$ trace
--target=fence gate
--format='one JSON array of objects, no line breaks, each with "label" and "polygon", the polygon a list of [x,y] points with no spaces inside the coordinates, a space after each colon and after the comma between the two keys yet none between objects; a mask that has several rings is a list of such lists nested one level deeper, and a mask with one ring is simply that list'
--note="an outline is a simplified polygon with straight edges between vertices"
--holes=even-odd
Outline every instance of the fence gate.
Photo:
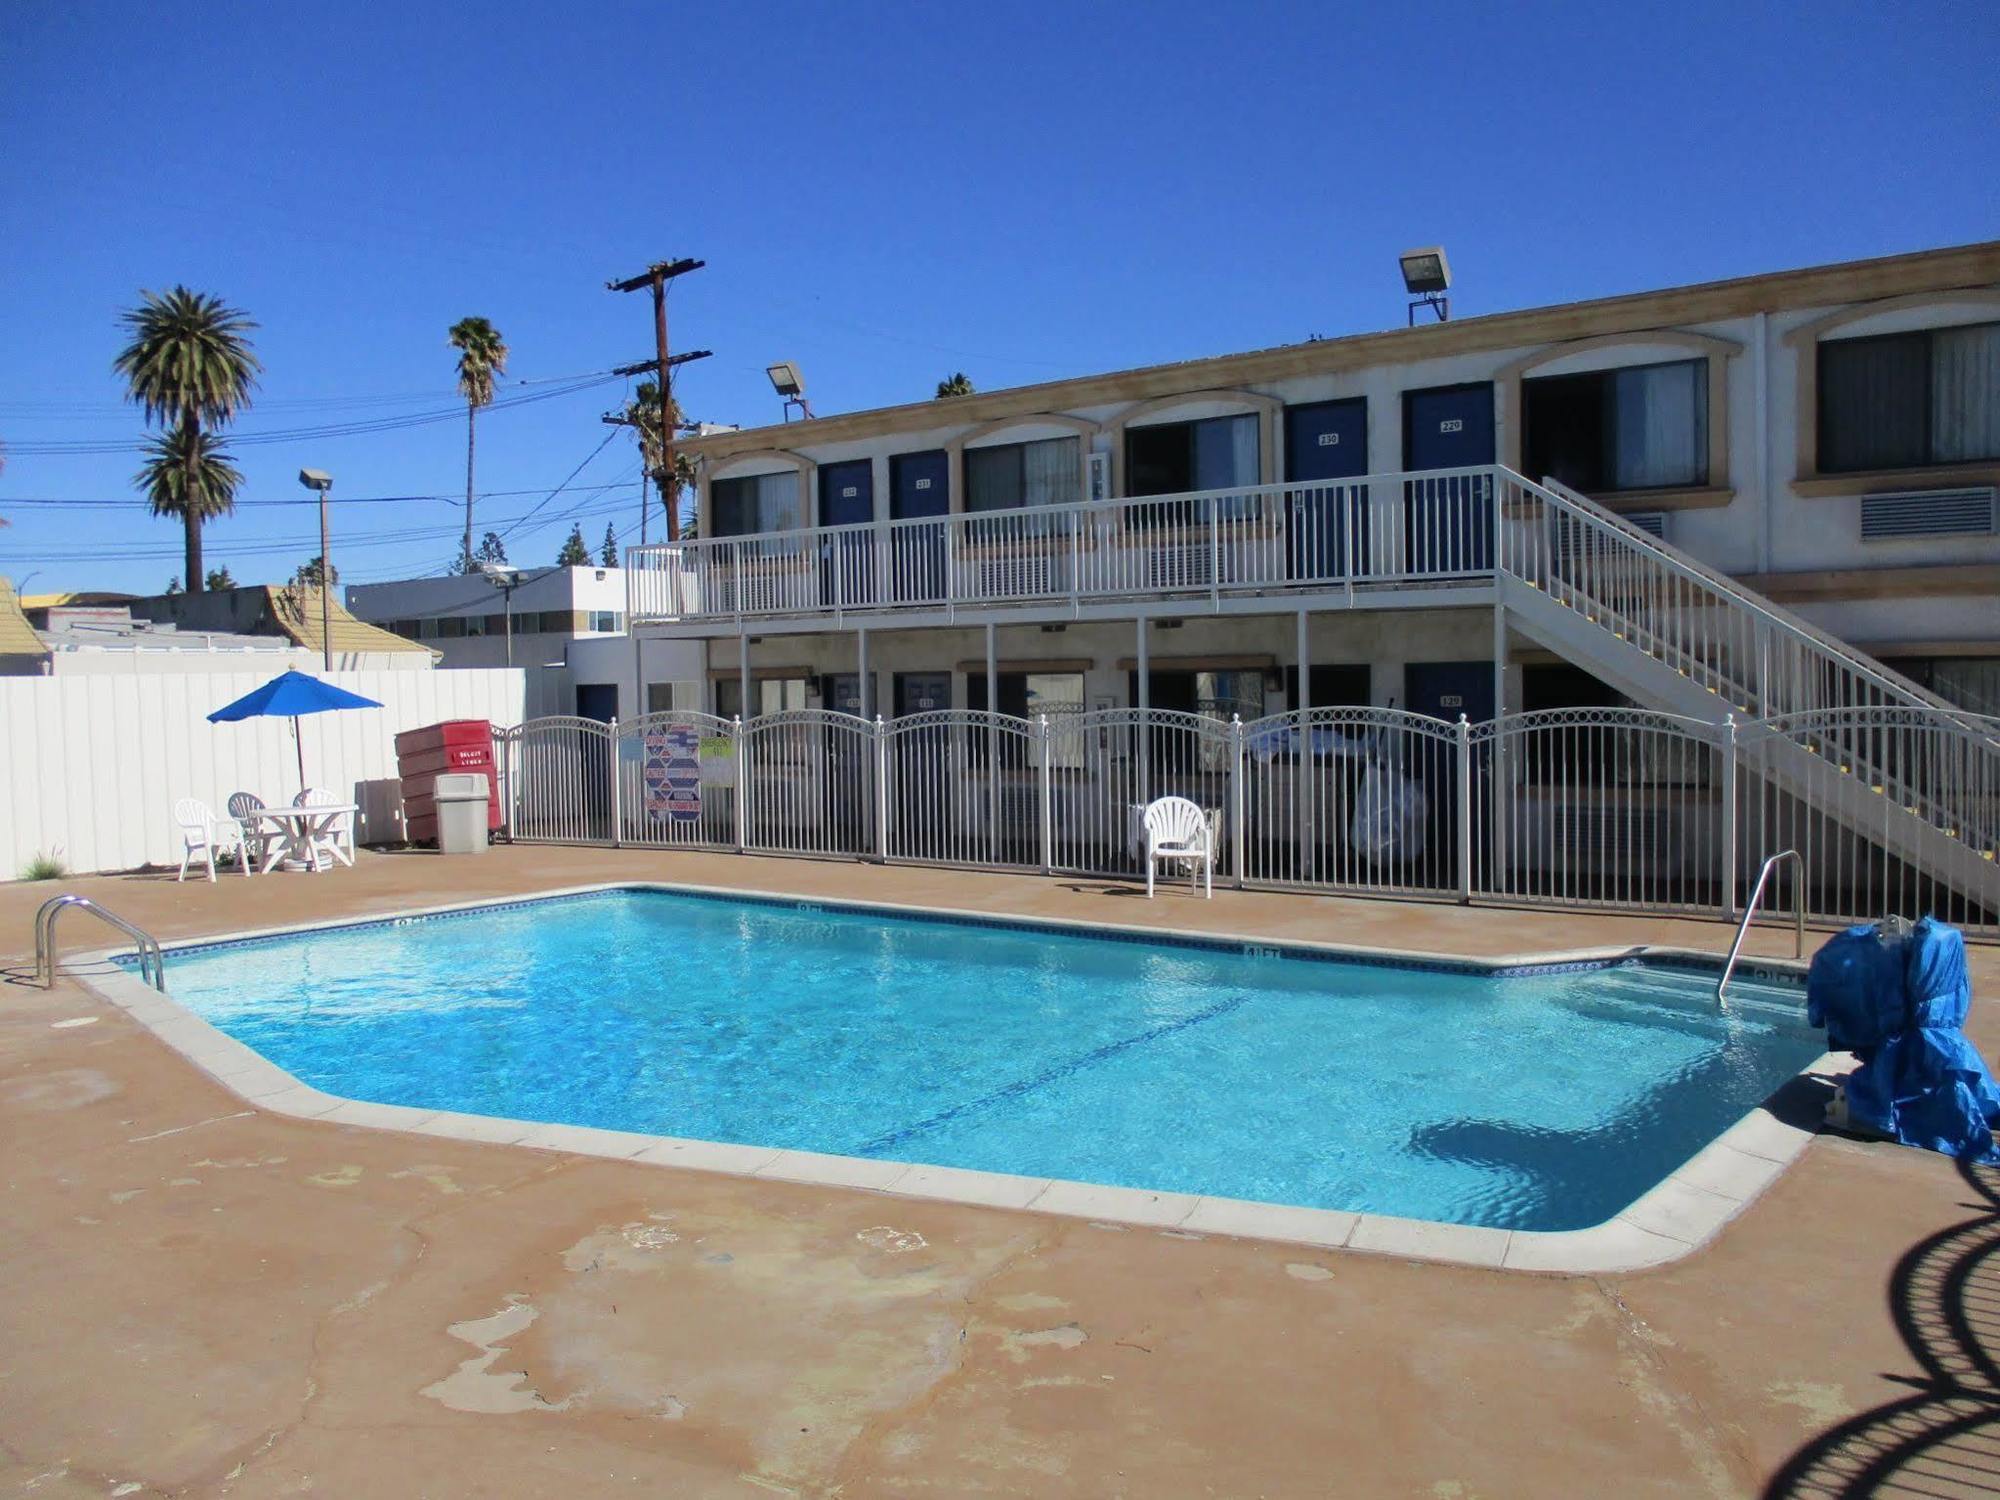
[{"label": "fence gate", "polygon": [[951,710],[920,713],[881,723],[880,770],[884,790],[881,834],[888,860],[1038,869],[1042,862],[1043,749],[1038,725],[1021,718],[983,711]]},{"label": "fence gate", "polygon": [[736,722],[700,712],[673,710],[617,723],[613,740],[617,780],[620,844],[648,847],[734,849],[736,840],[736,807],[741,759]]},{"label": "fence gate", "polygon": [[1471,727],[1470,881],[1474,896],[1521,903],[1716,913],[1724,909],[1728,830],[1725,815],[1726,749],[1715,725],[1646,710],[1588,709],[1510,715]]},{"label": "fence gate", "polygon": [[762,853],[861,856],[874,852],[874,725],[864,718],[829,710],[797,710],[761,717],[742,725],[743,846]]},{"label": "fence gate", "polygon": [[1342,706],[1271,715],[1242,726],[1246,878],[1253,882],[1425,895],[1458,893],[1457,819],[1459,740],[1457,725],[1401,710]]},{"label": "fence gate", "polygon": [[562,716],[529,720],[509,735],[513,773],[511,835],[523,841],[610,843],[612,839],[612,795],[610,727],[594,719]]},{"label": "fence gate", "polygon": [[1142,817],[1145,806],[1156,798],[1175,794],[1201,805],[1218,837],[1219,871],[1229,871],[1231,784],[1233,727],[1212,717],[1167,710],[1113,709],[1069,715],[1049,721],[1051,865],[1055,870],[1122,875],[1141,874],[1144,848]]}]

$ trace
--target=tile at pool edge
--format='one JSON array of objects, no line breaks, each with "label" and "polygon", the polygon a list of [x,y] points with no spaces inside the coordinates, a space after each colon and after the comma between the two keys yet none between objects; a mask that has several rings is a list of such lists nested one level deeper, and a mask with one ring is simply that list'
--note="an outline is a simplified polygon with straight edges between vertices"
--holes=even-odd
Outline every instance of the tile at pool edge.
[{"label": "tile at pool edge", "polygon": [[294,1084],[290,1087],[258,1095],[245,1095],[246,1100],[261,1109],[306,1119],[316,1119],[327,1114],[347,1101],[303,1085]]},{"label": "tile at pool edge", "polygon": [[1760,1107],[1747,1114],[1718,1138],[1721,1143],[1744,1153],[1784,1164],[1791,1163],[1817,1132],[1787,1123]]},{"label": "tile at pool edge", "polygon": [[1689,1253],[1690,1247],[1683,1242],[1649,1232],[1620,1218],[1587,1229],[1556,1233],[1516,1231],[1510,1235],[1503,1262],[1507,1269],[1584,1274],[1637,1270],[1661,1264]]},{"label": "tile at pool edge", "polygon": [[738,1144],[671,1138],[660,1138],[631,1158],[636,1161],[706,1171],[749,1176],[781,1154],[776,1148],[743,1146]]},{"label": "tile at pool edge", "polygon": [[436,1111],[418,1108],[353,1100],[347,1100],[317,1118],[328,1123],[346,1124],[381,1129],[411,1131],[435,1116]]},{"label": "tile at pool edge", "polygon": [[443,1111],[410,1128],[419,1133],[488,1144],[509,1145],[516,1143],[536,1127],[530,1122]]},{"label": "tile at pool edge", "polygon": [[1748,1203],[1784,1173],[1787,1164],[1749,1153],[1718,1142],[1704,1150],[1672,1174],[1673,1178],[1742,1203]]},{"label": "tile at pool edge", "polygon": [[535,1126],[513,1144],[539,1149],[554,1150],[613,1159],[627,1159],[659,1143],[661,1138],[641,1133],[559,1124],[543,1124]]},{"label": "tile at pool edge", "polygon": [[1423,1221],[1371,1214],[1361,1216],[1348,1240],[1347,1248],[1415,1259],[1433,1260],[1496,1268],[1503,1264],[1512,1231],[1487,1227]]},{"label": "tile at pool edge", "polygon": [[1345,1245],[1361,1217],[1358,1213],[1204,1197],[1179,1227],[1187,1230],[1332,1248]]},{"label": "tile at pool edge", "polygon": [[895,1182],[892,1191],[898,1195],[1007,1208],[1024,1208],[1050,1186],[1050,1179],[940,1166],[914,1166]]},{"label": "tile at pool edge", "polygon": [[786,1149],[755,1171],[755,1176],[797,1182],[877,1190],[886,1189],[911,1169],[907,1163],[841,1156]]},{"label": "tile at pool edge", "polygon": [[1201,1202],[1197,1195],[1153,1192],[1123,1187],[1095,1185],[1059,1180],[1053,1182],[1029,1204],[1034,1210],[1082,1218],[1158,1227],[1177,1227]]},{"label": "tile at pool edge", "polygon": [[1742,1201],[1706,1190],[1680,1178],[1670,1177],[1656,1185],[1617,1217],[1649,1233],[1676,1239],[1691,1246],[1704,1242],[1741,1209]]}]

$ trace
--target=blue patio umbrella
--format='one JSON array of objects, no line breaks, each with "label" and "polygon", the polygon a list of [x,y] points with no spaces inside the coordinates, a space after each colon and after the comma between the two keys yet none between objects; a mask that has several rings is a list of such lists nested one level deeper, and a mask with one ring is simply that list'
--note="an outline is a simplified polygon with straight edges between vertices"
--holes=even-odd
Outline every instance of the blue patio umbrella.
[{"label": "blue patio umbrella", "polygon": [[380,708],[382,704],[294,670],[290,670],[207,716],[210,722],[234,722],[257,717],[290,717],[297,750],[301,787],[305,786],[302,745],[297,722],[300,716],[358,708]]}]

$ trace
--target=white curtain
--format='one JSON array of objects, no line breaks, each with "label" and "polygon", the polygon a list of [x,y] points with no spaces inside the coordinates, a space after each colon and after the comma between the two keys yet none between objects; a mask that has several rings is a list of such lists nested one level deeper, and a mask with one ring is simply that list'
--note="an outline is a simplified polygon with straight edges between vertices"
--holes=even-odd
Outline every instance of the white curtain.
[{"label": "white curtain", "polygon": [[1706,361],[1698,360],[1617,370],[1613,390],[1614,420],[1611,485],[1618,490],[1676,487],[1706,483],[1708,446]]},{"label": "white curtain", "polygon": [[1032,507],[1073,503],[1081,499],[1080,454],[1080,438],[1070,437],[1022,444],[1022,504]]},{"label": "white curtain", "polygon": [[2000,458],[2000,323],[1936,330],[1932,335],[1931,461],[1938,464]]}]

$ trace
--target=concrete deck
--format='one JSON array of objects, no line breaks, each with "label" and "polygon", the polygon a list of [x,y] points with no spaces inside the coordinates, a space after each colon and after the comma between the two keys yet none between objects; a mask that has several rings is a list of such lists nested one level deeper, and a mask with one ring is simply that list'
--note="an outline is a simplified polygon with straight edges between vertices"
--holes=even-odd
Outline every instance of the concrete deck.
[{"label": "concrete deck", "polygon": [[[2000,1275],[2000,1187],[1928,1154],[1826,1136],[1708,1248],[1655,1272],[1579,1278],[1488,1271],[1084,1221],[296,1120],[247,1107],[117,1010],[65,979],[49,994],[25,983],[31,911],[57,889],[79,889],[168,939],[618,879],[674,881],[1479,955],[1628,943],[1726,947],[1720,925],[1218,892],[1212,903],[1087,881],[700,855],[505,848],[481,859],[365,854],[354,872],[186,884],[150,875],[1,888],[0,1109],[7,1191],[0,1217],[0,1491],[41,1495],[1310,1496],[1786,1495],[1999,1493]],[[1999,1052],[2000,953],[1975,954],[1975,1040]],[[71,949],[103,945],[87,916],[67,917]]]}]

